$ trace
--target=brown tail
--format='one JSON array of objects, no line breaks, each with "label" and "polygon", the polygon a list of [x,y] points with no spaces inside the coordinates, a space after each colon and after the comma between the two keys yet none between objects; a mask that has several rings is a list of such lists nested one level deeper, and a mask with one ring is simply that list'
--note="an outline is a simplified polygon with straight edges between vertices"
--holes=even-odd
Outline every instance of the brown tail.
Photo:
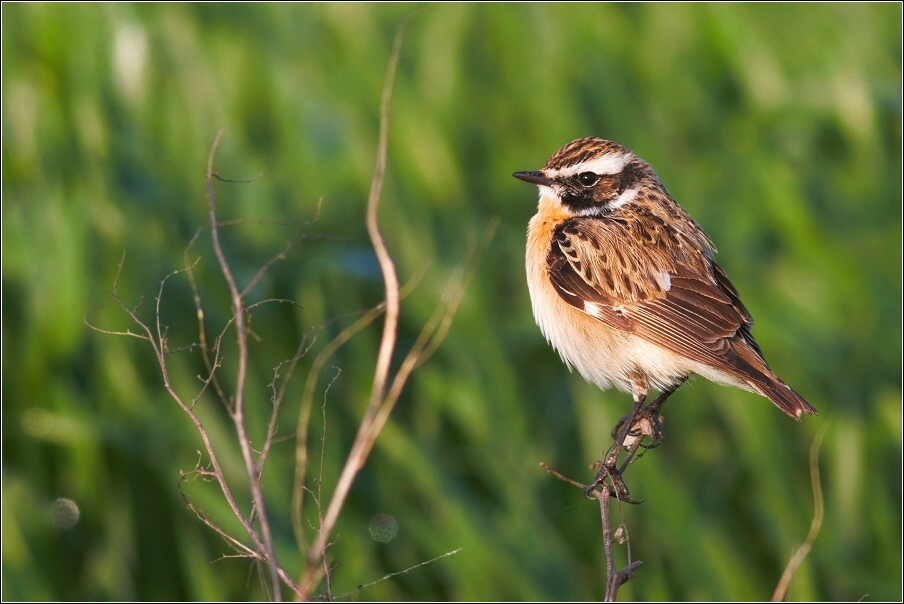
[{"label": "brown tail", "polygon": [[739,337],[732,341],[732,349],[737,354],[735,367],[736,375],[748,384],[756,392],[767,398],[788,415],[798,421],[803,413],[818,415],[817,410],[809,404],[770,370],[752,336],[747,332],[743,338]]},{"label": "brown tail", "polygon": [[802,413],[806,413],[814,415],[818,414],[817,410],[809,404],[798,394],[777,377],[769,372],[774,379],[770,382],[760,381],[746,380],[755,391],[767,398],[788,415],[793,418],[799,420]]}]

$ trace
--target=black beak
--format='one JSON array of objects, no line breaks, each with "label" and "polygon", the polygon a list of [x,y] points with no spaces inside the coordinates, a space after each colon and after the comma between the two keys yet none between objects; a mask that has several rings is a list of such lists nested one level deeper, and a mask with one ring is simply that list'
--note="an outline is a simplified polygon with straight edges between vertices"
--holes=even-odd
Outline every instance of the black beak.
[{"label": "black beak", "polygon": [[523,171],[513,173],[514,177],[529,183],[539,185],[550,186],[554,185],[554,181],[548,178],[540,171]]}]

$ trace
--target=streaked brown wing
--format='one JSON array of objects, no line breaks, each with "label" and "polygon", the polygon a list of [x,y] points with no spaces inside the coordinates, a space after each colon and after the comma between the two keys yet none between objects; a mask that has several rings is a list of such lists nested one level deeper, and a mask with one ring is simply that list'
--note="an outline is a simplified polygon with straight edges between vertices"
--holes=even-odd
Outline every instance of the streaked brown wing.
[{"label": "streaked brown wing", "polygon": [[729,372],[762,372],[737,355],[731,341],[739,338],[751,344],[759,357],[759,350],[750,334],[752,319],[726,276],[698,245],[660,222],[605,218],[586,217],[567,220],[557,231],[548,258],[549,274],[556,291],[570,305],[587,313],[587,302],[594,304],[592,316],[615,328],[633,333],[666,349]]}]

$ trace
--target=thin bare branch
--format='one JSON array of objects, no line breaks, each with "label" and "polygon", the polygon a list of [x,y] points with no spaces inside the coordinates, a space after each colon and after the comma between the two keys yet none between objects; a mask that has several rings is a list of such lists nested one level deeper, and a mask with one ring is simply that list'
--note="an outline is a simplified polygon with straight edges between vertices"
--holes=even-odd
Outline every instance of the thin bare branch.
[{"label": "thin bare branch", "polygon": [[[240,294],[242,298],[246,297],[249,292],[253,290],[263,277],[276,262],[285,258],[285,254],[301,240],[307,238],[328,238],[328,236],[323,236],[302,234],[292,240],[278,253],[271,258],[257,273],[245,287]],[[241,219],[217,223],[219,227],[241,224],[247,222],[253,222],[259,224],[277,224],[295,226],[306,226],[314,223],[319,219],[322,203],[322,197],[318,201],[314,218],[308,221],[297,223],[290,223],[268,220],[263,220],[249,221],[245,219]],[[228,182],[243,182],[241,181],[225,181]]]},{"label": "thin bare branch", "polygon": [[[191,407],[187,405],[173,388],[166,363],[166,358],[161,345],[155,338],[149,326],[138,318],[135,311],[124,304],[118,292],[118,283],[125,257],[124,253],[113,285],[113,293],[114,299],[120,307],[141,330],[145,332],[144,339],[148,339],[160,367],[165,389],[170,396],[188,416],[198,431],[203,443],[212,467],[212,471],[233,513],[241,523],[259,550],[264,551],[264,546],[252,525],[239,508],[226,481],[215,452],[205,428],[196,415]],[[297,585],[286,575],[287,584],[293,585],[297,594]]]},{"label": "thin bare branch", "polygon": [[308,462],[307,437],[313,401],[313,394],[320,374],[327,360],[344,344],[384,312],[386,305],[382,303],[368,311],[334,338],[315,359],[310,370],[305,384],[296,432],[296,456],[292,503],[292,517],[293,527],[300,550],[304,553],[308,549],[302,519],[305,479]]},{"label": "thin bare branch", "polygon": [[114,331],[101,328],[94,325],[87,321],[87,315],[83,321],[87,327],[97,332],[109,335],[133,337],[144,340],[149,340],[147,336],[129,331]]},{"label": "thin bare branch", "polygon": [[412,372],[436,351],[446,335],[465,291],[476,270],[477,266],[497,227],[499,221],[494,219],[485,231],[478,257],[474,259],[474,251],[473,246],[465,252],[465,256],[460,263],[459,268],[452,277],[441,302],[423,329],[397,372],[389,390],[373,421],[370,431],[363,443],[360,453],[363,457],[360,462],[361,467],[386,423]]},{"label": "thin bare branch", "polygon": [[210,172],[211,176],[219,181],[232,184],[248,184],[254,182],[262,177],[266,170],[265,168],[257,175],[249,179],[241,180],[229,179],[222,177],[216,172]]},{"label": "thin bare branch", "polygon": [[166,355],[169,351],[164,334],[166,330],[162,330],[160,319],[160,312],[161,302],[163,295],[164,287],[170,278],[184,272],[192,270],[199,260],[196,260],[195,264],[172,272],[164,277],[161,281],[159,287],[158,294],[155,299],[155,318],[157,334],[157,339],[160,344],[161,349]]},{"label": "thin bare branch", "polygon": [[[272,219],[262,219],[240,218],[229,220],[218,221],[218,226],[222,228],[245,224],[258,225],[271,225],[293,227],[307,226],[316,222],[320,216],[322,198],[320,198],[316,208],[315,215],[312,219],[303,221],[287,221]],[[346,239],[346,237],[333,235],[314,235],[310,238],[335,239]]]},{"label": "thin bare branch", "polygon": [[633,561],[629,560],[628,566],[619,571],[615,571],[614,558],[612,546],[612,537],[610,527],[610,496],[608,492],[593,490],[592,494],[599,500],[601,510],[603,539],[606,560],[607,580],[604,601],[609,602],[616,602],[618,589],[622,585],[635,576],[634,571],[643,564],[638,560]]},{"label": "thin bare branch", "polygon": [[287,243],[282,250],[269,259],[259,270],[240,293],[240,297],[244,299],[257,285],[263,278],[272,266],[280,260],[284,260],[287,252],[299,242],[308,237],[303,233]]},{"label": "thin bare branch", "polygon": [[300,587],[289,574],[281,566],[277,565],[277,571],[280,579],[298,596],[301,592]]},{"label": "thin bare branch", "polygon": [[300,341],[295,354],[287,363],[288,369],[279,390],[274,387],[278,377],[278,371],[282,364],[274,370],[274,379],[271,386],[275,392],[271,400],[272,405],[271,414],[264,443],[258,459],[258,466],[262,474],[269,451],[274,441],[277,425],[277,421],[282,402],[290,380],[300,359],[304,357],[316,340],[316,336],[305,335]]},{"label": "thin bare branch", "polygon": [[199,401],[206,391],[207,389],[215,379],[215,372],[220,366],[219,361],[208,374],[207,379],[200,375],[196,376],[202,383],[202,387],[192,399],[192,403],[190,407],[193,408],[195,404]]},{"label": "thin bare branch", "polygon": [[211,563],[215,563],[221,561],[231,559],[252,559],[259,563],[260,559],[259,556],[255,555],[243,554],[234,554],[230,555],[224,554],[217,558],[211,561]]},{"label": "thin bare branch", "polygon": [[[292,523],[299,549],[304,555],[307,549],[307,544],[303,522],[304,489],[308,460],[307,440],[308,430],[313,404],[313,396],[321,373],[326,363],[338,349],[382,314],[385,310],[385,301],[364,312],[361,317],[343,330],[319,353],[309,370],[302,396],[296,432],[296,459],[292,501]],[[425,275],[428,267],[425,263],[400,290],[400,299],[406,298],[417,286]],[[317,329],[325,327],[327,323]]]},{"label": "thin bare branch", "polygon": [[[207,346],[205,337],[202,330],[202,340],[201,344],[204,350],[213,350],[215,356],[213,364],[210,363],[209,358],[205,356],[205,363],[211,376],[213,376],[213,370],[219,367],[223,359],[220,354],[221,350],[222,340],[236,320],[239,315],[233,314],[226,322],[221,331],[214,340],[214,344],[212,348]],[[259,306],[270,303],[286,303],[301,307],[296,301],[288,299],[283,299],[273,298],[260,301],[244,308],[243,316],[249,311]],[[218,387],[218,393],[225,408],[232,412],[233,403],[219,384],[220,383],[214,377],[213,382]],[[203,319],[203,312],[200,306],[200,299],[195,290],[196,300],[196,306],[198,309],[199,319]],[[251,328],[246,328],[246,335],[253,335]],[[192,278],[193,290],[195,286]]]},{"label": "thin bare branch", "polygon": [[[369,196],[366,223],[368,232],[383,274],[386,297],[386,313],[382,338],[378,354],[370,399],[356,440],[357,444],[370,423],[368,419],[375,416],[383,397],[396,340],[400,300],[397,274],[379,228],[378,217],[379,201],[385,174],[389,129],[389,108],[395,76],[400,55],[404,23],[398,27],[388,66],[381,97],[380,130],[375,169]],[[361,459],[355,459],[350,455],[341,474],[313,549],[307,552],[308,564],[301,584],[304,597],[308,594],[318,579],[312,571],[334,525],[355,477],[360,468]]]},{"label": "thin bare branch", "polygon": [[83,323],[89,328],[94,331],[108,335],[134,337],[138,339],[147,340],[147,336],[127,330],[125,331],[118,331],[101,328],[89,322],[88,317],[89,314],[107,306],[110,304],[105,304],[88,311],[83,318]]},{"label": "thin bare branch", "polygon": [[443,558],[452,556],[463,550],[463,548],[458,548],[458,549],[451,551],[426,561],[410,567],[404,570],[388,574],[378,580],[362,585],[361,585],[354,589],[334,597],[335,601],[341,599],[384,581],[399,575],[407,573],[418,568],[437,561]]},{"label": "thin bare branch", "polygon": [[[338,378],[341,373],[341,369],[336,367],[336,372],[333,377],[324,390],[322,408],[322,426],[320,460],[316,494],[315,499],[318,511],[318,530],[323,531],[322,495],[323,471],[325,456],[325,448],[327,429],[327,424],[326,407],[329,391]],[[327,557],[327,552],[331,544],[329,542],[324,545],[321,553],[322,563],[322,571],[327,587],[326,595],[332,600],[332,592],[331,575]]]},{"label": "thin bare branch", "polygon": [[566,477],[543,462],[540,462],[539,465],[549,473],[556,478],[562,481],[583,489],[585,485],[567,477]]},{"label": "thin bare branch", "polygon": [[248,352],[243,301],[231,269],[221,246],[216,216],[215,196],[213,185],[213,160],[223,133],[222,128],[218,133],[211,149],[208,160],[206,178],[207,197],[213,247],[223,275],[230,291],[239,353],[236,386],[231,414],[235,425],[242,454],[249,480],[254,509],[257,513],[263,539],[263,548],[270,571],[274,600],[281,601],[281,593],[278,566],[275,556],[272,535],[264,504],[259,469],[254,459],[244,417],[244,393],[247,376]]},{"label": "thin bare branch", "polygon": [[269,299],[265,299],[245,307],[246,312],[264,304],[277,303],[281,303],[290,304],[302,309],[302,305],[295,300],[279,298],[271,298]]},{"label": "thin bare branch", "polygon": [[[402,28],[400,26],[387,74],[381,108],[381,134],[377,163],[368,206],[368,229],[383,273],[387,299],[387,311],[370,399],[362,421],[313,545],[307,552],[307,565],[301,586],[304,594],[308,594],[320,577],[315,565],[336,522],[355,477],[363,466],[379,434],[384,426],[408,379],[415,368],[435,351],[446,335],[467,284],[473,274],[476,264],[470,266],[467,259],[462,262],[435,313],[427,323],[397,372],[387,392],[386,388],[390,361],[395,347],[398,325],[399,297],[398,284],[394,266],[381,236],[376,216],[379,193],[385,169],[385,159],[388,131],[388,107],[394,73],[398,60]],[[484,238],[484,249],[497,223],[493,220]],[[473,245],[466,256],[473,254]]]},{"label": "thin bare branch", "polygon": [[114,299],[118,302],[123,311],[129,316],[131,320],[145,332],[145,337],[151,345],[160,367],[165,389],[168,393],[187,414],[198,430],[219,484],[233,512],[244,526],[259,547],[262,545],[253,528],[238,507],[226,482],[214,450],[204,427],[191,408],[187,406],[175,391],[171,384],[165,357],[159,344],[155,339],[149,327],[139,319],[133,310],[125,306],[118,292],[118,283],[125,257],[125,252],[120,262],[113,288]]},{"label": "thin bare branch", "polygon": [[186,496],[183,493],[183,497],[186,501],[186,504],[189,510],[196,514],[199,520],[217,533],[230,545],[236,549],[242,551],[244,557],[252,557],[257,559],[261,559],[261,555],[245,545],[227,533],[222,529],[211,521],[208,517],[187,500]]},{"label": "thin bare branch", "polygon": [[[122,254],[113,283],[113,295],[114,300],[133,322],[142,327],[143,326],[135,314],[135,310],[126,307],[118,293],[118,283],[121,276],[126,256],[126,252],[124,249]],[[126,336],[150,341],[156,350],[156,346],[154,342],[152,334],[146,329],[144,335],[130,331],[132,330],[120,331],[108,330],[95,326],[88,321],[87,317],[91,310],[83,318],[84,324],[92,330],[109,335]],[[106,304],[98,307],[95,310],[109,306]]]},{"label": "thin bare branch", "polygon": [[[280,405],[287,391],[289,383],[299,362],[316,342],[317,338],[316,333],[310,333],[304,335],[300,341],[295,354],[292,358],[282,362],[274,370],[274,378],[270,385],[273,395],[271,402],[276,406]],[[276,388],[276,383],[279,379],[279,372],[284,365],[288,365],[288,369],[282,379],[279,389]]]},{"label": "thin bare branch", "polygon": [[[258,305],[274,301],[296,303],[290,300],[266,300],[245,308],[241,297],[256,284],[280,254],[264,267],[245,291],[240,294],[220,243],[212,182],[212,162],[221,136],[222,130],[213,145],[209,156],[206,186],[214,251],[229,288],[233,314],[211,348],[207,340],[203,309],[194,272],[200,258],[190,261],[188,256],[201,231],[196,233],[185,252],[185,266],[162,278],[156,298],[154,328],[137,317],[137,308],[127,308],[119,293],[118,286],[125,259],[125,252],[119,263],[113,286],[113,298],[134,325],[138,326],[138,332],[108,330],[91,325],[86,314],[84,321],[89,328],[102,333],[135,337],[149,342],[159,365],[165,389],[188,416],[198,431],[210,462],[210,469],[198,468],[182,477],[194,474],[205,480],[216,480],[230,508],[253,542],[253,547],[244,544],[228,534],[186,500],[187,505],[201,521],[224,538],[238,552],[237,556],[255,559],[269,566],[274,599],[281,599],[280,580],[299,595],[299,587],[277,563],[263,500],[260,476],[266,456],[266,448],[262,453],[259,463],[255,464],[244,421],[244,394],[247,372],[247,337],[250,333],[245,313]],[[194,405],[210,385],[214,384],[217,394],[226,405],[234,421],[250,481],[253,500],[251,514],[246,517],[239,508],[226,480],[206,430],[194,412]],[[200,341],[174,350],[169,350],[167,329],[161,322],[161,311],[164,289],[170,278],[182,272],[187,274],[193,293],[199,328]],[[175,390],[171,381],[166,360],[167,354],[196,348],[200,348],[208,372],[200,392],[188,405]],[[239,366],[234,400],[230,403],[216,376],[221,363],[221,346],[224,335],[234,322],[239,352]],[[273,437],[272,425],[266,444],[268,449]],[[255,518],[260,523],[261,535],[254,526]],[[278,413],[278,404],[283,396],[278,396],[275,401]]]},{"label": "thin bare branch", "polygon": [[368,410],[374,411],[382,398],[389,370],[389,366],[396,341],[400,301],[398,279],[394,263],[388,251],[379,228],[378,210],[385,173],[388,148],[389,124],[389,108],[395,76],[400,55],[403,28],[399,26],[387,69],[381,100],[381,113],[379,138],[375,170],[368,199],[366,226],[383,275],[386,294],[386,313],[382,338],[377,360]]},{"label": "thin bare branch", "polygon": [[[215,358],[212,362],[209,355],[211,349],[208,344],[202,302],[193,269],[189,268],[187,275],[192,291],[197,317],[201,355],[207,371],[207,378],[201,379],[204,384],[200,392],[193,399],[196,403],[206,390],[208,386],[213,385],[215,393],[225,408],[229,408],[230,404],[227,396],[216,376],[216,370],[220,367],[219,350],[219,337],[217,340],[214,349]],[[185,266],[190,267],[188,254],[201,233],[199,228],[190,242],[183,255]]]},{"label": "thin bare branch", "polygon": [[[327,429],[326,404],[329,391],[337,380],[342,372],[340,367],[333,367],[336,371],[333,377],[324,389],[323,399],[323,403],[321,407],[322,415],[322,424],[321,445],[320,458],[317,487],[319,498],[321,493],[323,481],[323,472],[325,456],[325,448]],[[321,525],[322,527],[322,518]]]},{"label": "thin bare branch", "polygon": [[825,422],[818,431],[811,448],[809,461],[812,487],[814,499],[814,514],[808,534],[805,540],[790,559],[772,596],[772,602],[784,601],[791,583],[798,569],[811,550],[814,543],[820,532],[824,516],[824,503],[819,470],[819,454],[822,442],[831,422]]},{"label": "thin bare branch", "polygon": [[[620,510],[623,503],[637,504],[641,502],[631,500],[622,476],[630,464],[639,459],[638,450],[645,447],[644,438],[651,438],[651,446],[656,446],[662,439],[661,429],[653,429],[662,425],[657,410],[670,392],[663,393],[647,406],[643,407],[644,398],[637,399],[631,413],[620,421],[612,433],[615,442],[604,456],[606,460],[595,462],[592,467],[600,469],[591,485],[585,486],[560,474],[541,461],[540,466],[557,478],[575,486],[581,487],[585,496],[593,496],[600,502],[602,533],[606,563],[606,580],[605,601],[615,601],[620,587],[635,576],[633,572],[643,564],[640,560],[632,560],[631,546],[627,526],[623,523],[613,533],[611,529],[610,500],[614,497]],[[615,567],[612,539],[626,545],[628,564],[625,568],[617,571]],[[617,466],[618,453],[625,450],[625,459]]]},{"label": "thin bare branch", "polygon": [[191,350],[192,350],[201,346],[197,343],[194,343],[174,349],[166,349],[165,354],[169,355]]}]

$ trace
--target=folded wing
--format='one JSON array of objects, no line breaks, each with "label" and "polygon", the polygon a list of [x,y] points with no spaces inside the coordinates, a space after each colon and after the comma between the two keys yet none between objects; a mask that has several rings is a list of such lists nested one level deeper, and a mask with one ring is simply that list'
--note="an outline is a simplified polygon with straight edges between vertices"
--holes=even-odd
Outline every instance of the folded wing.
[{"label": "folded wing", "polygon": [[[741,379],[792,417],[798,418],[802,412],[816,414],[816,410],[780,380],[768,367],[751,333],[753,321],[724,272],[711,259],[708,248],[669,228],[665,222],[648,216],[643,221],[608,216],[571,218],[557,229],[548,258],[549,275],[556,290],[566,302],[612,327],[632,333],[647,341]],[[633,241],[645,245],[619,246],[618,241]]]}]

